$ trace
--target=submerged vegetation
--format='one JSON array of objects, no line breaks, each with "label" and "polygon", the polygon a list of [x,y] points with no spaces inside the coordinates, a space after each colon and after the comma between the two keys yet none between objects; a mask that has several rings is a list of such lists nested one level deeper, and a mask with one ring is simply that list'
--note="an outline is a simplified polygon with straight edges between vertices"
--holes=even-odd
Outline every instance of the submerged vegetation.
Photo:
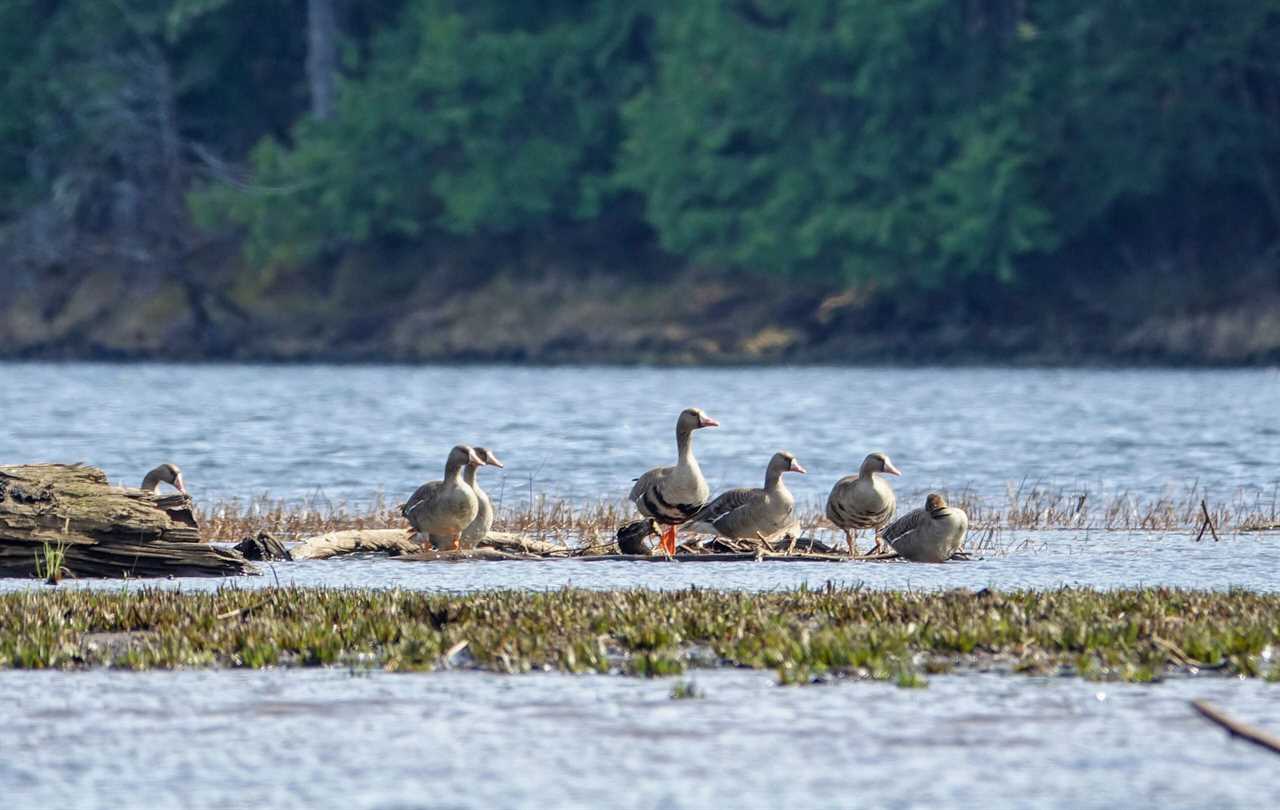
[{"label": "submerged vegetation", "polygon": [[[156,589],[28,591],[0,595],[0,667],[68,669],[101,666],[135,669],[195,667],[348,666],[401,672],[463,667],[509,673],[546,670],[664,676],[712,666],[775,670],[781,683],[807,683],[834,677],[871,678],[913,687],[926,685],[926,674],[969,668],[1140,681],[1205,670],[1249,677],[1280,678],[1274,654],[1280,638],[1280,595],[1167,589],[1018,591],[878,592],[833,587],[757,594],[693,589],[675,592],[562,590],[542,593],[495,591],[456,596],[394,590],[277,588],[258,590],[223,589],[213,593],[185,593]],[[689,697],[693,689],[677,685],[672,696]]]}]

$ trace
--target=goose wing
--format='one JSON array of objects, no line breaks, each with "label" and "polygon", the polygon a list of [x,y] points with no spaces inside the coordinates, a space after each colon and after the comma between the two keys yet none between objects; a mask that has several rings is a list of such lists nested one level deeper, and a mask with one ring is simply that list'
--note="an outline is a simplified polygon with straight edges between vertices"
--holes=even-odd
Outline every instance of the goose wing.
[{"label": "goose wing", "polygon": [[689,503],[687,498],[683,498],[672,493],[672,477],[675,467],[661,467],[650,470],[636,480],[630,493],[629,498],[643,515],[653,518],[663,523],[677,525],[685,522],[702,508],[703,503]]},{"label": "goose wing", "polygon": [[900,540],[905,538],[918,531],[926,524],[929,518],[929,512],[924,509],[915,509],[890,524],[882,530],[881,537],[891,545]]}]

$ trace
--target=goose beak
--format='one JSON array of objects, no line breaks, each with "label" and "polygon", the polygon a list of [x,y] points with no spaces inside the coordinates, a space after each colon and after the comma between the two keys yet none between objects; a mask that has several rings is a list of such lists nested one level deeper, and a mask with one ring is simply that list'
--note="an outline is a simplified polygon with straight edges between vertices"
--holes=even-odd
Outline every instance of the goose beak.
[{"label": "goose beak", "polygon": [[180,492],[184,494],[188,494],[186,489],[181,475],[179,474],[175,479],[174,484],[175,488]]},{"label": "goose beak", "polygon": [[807,470],[802,466],[800,464],[797,460],[793,460],[789,469],[790,471],[802,474],[806,474]]},{"label": "goose beak", "polygon": [[469,459],[468,463],[475,466],[482,466],[486,463],[473,451],[469,455]]},{"label": "goose beak", "polygon": [[883,472],[890,475],[899,476],[901,475],[900,470],[891,463],[893,462],[885,461]]},{"label": "goose beak", "polygon": [[494,455],[491,453],[489,456],[490,461],[487,463],[491,466],[494,466],[500,468],[504,468],[504,464]]},{"label": "goose beak", "polygon": [[699,427],[703,428],[720,426],[720,423],[715,419],[708,416],[702,416],[700,419]]}]

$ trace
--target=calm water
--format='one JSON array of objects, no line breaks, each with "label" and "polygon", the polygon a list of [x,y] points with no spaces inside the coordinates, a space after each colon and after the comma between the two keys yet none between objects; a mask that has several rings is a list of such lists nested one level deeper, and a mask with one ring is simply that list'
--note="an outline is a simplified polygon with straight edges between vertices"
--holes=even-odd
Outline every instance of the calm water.
[{"label": "calm water", "polygon": [[[1142,686],[991,675],[937,676],[926,691],[855,682],[799,689],[779,688],[767,672],[696,672],[705,700],[670,700],[671,682],[595,676],[349,673],[345,671],[0,672],[0,805],[7,808],[237,807],[950,807],[1256,807],[1280,790],[1274,757],[1231,739],[1193,715],[1186,701],[1205,696],[1252,722],[1280,732],[1274,685],[1208,678]],[[697,434],[698,454],[714,488],[757,483],[769,454],[782,446],[795,451],[812,474],[790,478],[800,498],[818,499],[870,449],[885,449],[906,473],[896,486],[906,501],[932,488],[969,489],[998,500],[1023,482],[1099,494],[1176,495],[1201,486],[1211,498],[1269,497],[1280,483],[1280,379],[1275,371],[1122,371],[778,369],[728,370],[309,367],[0,364],[0,463],[84,460],[131,484],[159,460],[178,462],[195,497],[204,502],[261,495],[362,505],[381,492],[392,502],[438,474],[446,449],[459,440],[490,445],[507,463],[506,471],[485,471],[490,491],[511,508],[534,492],[584,502],[621,498],[638,472],[673,458],[672,422],[682,406],[700,404],[725,426]],[[1280,533],[1242,534],[1196,544],[1188,533],[1007,531],[993,538],[976,562],[931,566],[899,564],[406,563],[375,556],[275,565],[264,577],[237,579],[234,588],[274,584],[401,587],[455,593],[484,588],[628,587],[776,589],[833,582],[877,588],[943,588],[1170,585],[1275,590],[1280,562]],[[227,587],[226,581],[170,580],[147,585],[192,589]],[[0,590],[45,587],[29,580],[0,580]],[[67,583],[63,587],[140,587],[116,582]]]},{"label": "calm water", "polygon": [[[1065,585],[1116,588],[1159,585],[1207,589],[1247,588],[1263,592],[1280,589],[1280,532],[1229,535],[1220,542],[1194,542],[1190,533],[1025,531],[1002,533],[993,551],[983,551],[981,560],[945,564],[768,562],[694,563],[544,561],[445,563],[404,562],[376,554],[351,556],[325,561],[283,562],[261,567],[264,576],[221,579],[183,579],[135,581],[127,586],[209,590],[222,587],[257,588],[279,583],[305,586],[398,588],[443,593],[460,593],[489,589],[627,588],[678,589],[693,587],[745,590],[772,590],[833,584],[878,589],[975,589],[1055,588]],[[47,588],[35,579],[0,579],[0,592]],[[119,590],[121,580],[88,580],[81,582],[66,581],[61,587]]]},{"label": "calm water", "polygon": [[1135,806],[1239,808],[1268,806],[1280,790],[1275,755],[1234,740],[1193,713],[1187,701],[1204,697],[1258,726],[1280,731],[1280,707],[1271,684],[1208,678],[1144,685],[1097,684],[1073,679],[988,675],[934,677],[923,691],[858,681],[800,688],[776,687],[771,673],[694,672],[704,700],[671,700],[672,682],[605,676],[351,673],[341,670],[126,673],[1,672],[0,783],[6,808],[418,808],[542,808],[877,807],[1094,808]]},{"label": "calm water", "polygon": [[378,491],[394,502],[424,481],[438,478],[448,448],[459,441],[495,448],[508,468],[483,472],[489,490],[511,507],[533,492],[577,500],[620,499],[640,471],[674,460],[673,425],[680,408],[699,404],[724,425],[696,433],[696,451],[713,488],[759,484],[768,457],[779,447],[794,451],[811,473],[788,481],[802,499],[824,496],[834,479],[853,470],[870,449],[886,450],[905,474],[895,485],[905,499],[934,488],[965,489],[1000,498],[1019,482],[1142,495],[1183,492],[1197,481],[1215,498],[1229,498],[1241,489],[1271,493],[1280,482],[1280,374],[1274,370],[1206,371],[777,368],[696,370],[590,368],[110,365],[104,364],[0,364],[0,462],[81,461],[103,467],[113,479],[136,484],[146,470],[166,459],[180,464],[195,498],[206,501],[268,493],[289,499],[313,496],[364,504]]}]

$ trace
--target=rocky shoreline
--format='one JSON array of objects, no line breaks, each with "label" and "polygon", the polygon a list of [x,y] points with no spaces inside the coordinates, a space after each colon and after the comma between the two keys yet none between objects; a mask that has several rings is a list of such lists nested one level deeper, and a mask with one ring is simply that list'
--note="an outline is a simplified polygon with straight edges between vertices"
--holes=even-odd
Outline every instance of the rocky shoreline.
[{"label": "rocky shoreline", "polygon": [[1008,289],[887,293],[753,275],[684,271],[643,275],[606,273],[476,274],[447,266],[419,275],[362,273],[360,267],[343,267],[248,285],[232,273],[134,274],[127,269],[51,270],[32,280],[0,279],[0,359],[314,362],[481,362],[711,365],[798,363],[930,365],[936,364],[1248,366],[1280,363],[1280,284],[1253,286],[1253,294],[1200,300],[1178,306],[1086,307],[1060,290]]}]

